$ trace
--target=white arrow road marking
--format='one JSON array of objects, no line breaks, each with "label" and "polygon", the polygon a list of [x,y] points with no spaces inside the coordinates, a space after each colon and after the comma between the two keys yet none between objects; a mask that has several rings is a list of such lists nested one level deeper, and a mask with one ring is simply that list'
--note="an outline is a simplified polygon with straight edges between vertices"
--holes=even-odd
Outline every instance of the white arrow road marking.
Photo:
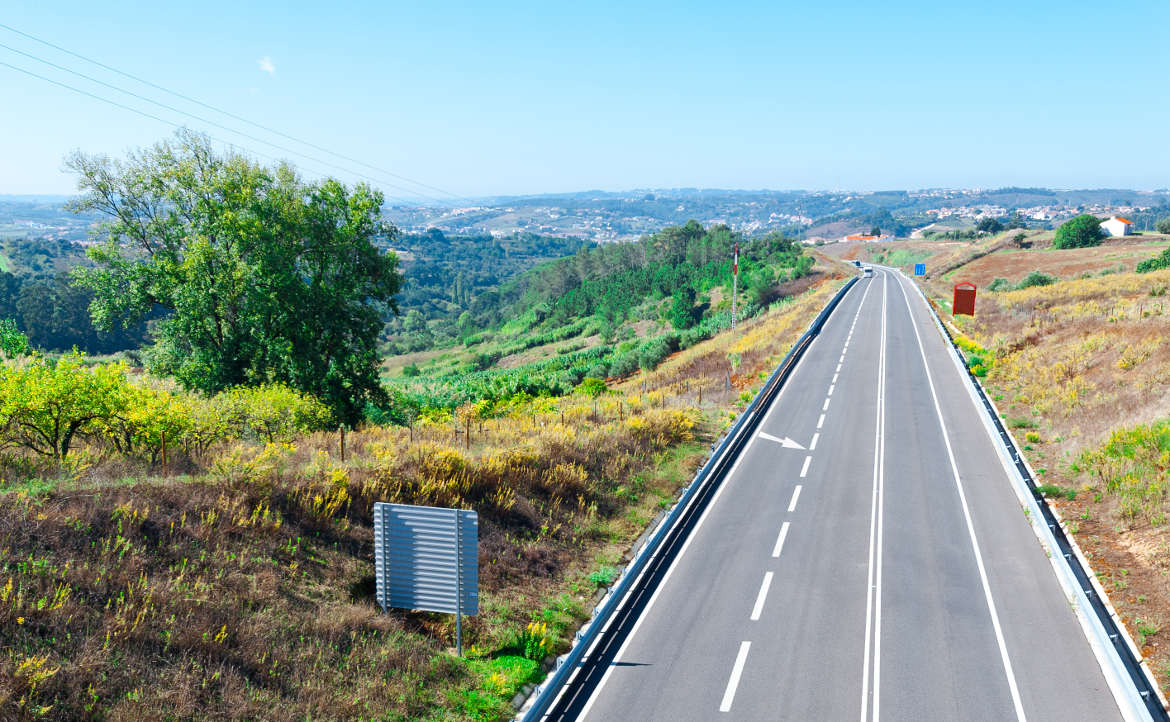
[{"label": "white arrow road marking", "polygon": [[759,432],[758,436],[765,439],[779,443],[785,448],[802,449],[806,448],[788,437],[781,438],[771,435],[765,432]]}]

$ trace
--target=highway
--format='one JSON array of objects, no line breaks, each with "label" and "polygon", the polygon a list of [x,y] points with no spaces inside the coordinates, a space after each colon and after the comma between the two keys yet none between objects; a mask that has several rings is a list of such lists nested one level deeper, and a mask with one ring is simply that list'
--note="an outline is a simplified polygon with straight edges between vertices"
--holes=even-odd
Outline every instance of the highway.
[{"label": "highway", "polygon": [[597,648],[553,708],[549,719],[668,720],[1111,720],[1122,718],[1098,662],[1015,493],[927,307],[907,278],[877,268],[874,275],[854,284],[767,410],[763,421],[652,588],[632,603],[622,631]]}]

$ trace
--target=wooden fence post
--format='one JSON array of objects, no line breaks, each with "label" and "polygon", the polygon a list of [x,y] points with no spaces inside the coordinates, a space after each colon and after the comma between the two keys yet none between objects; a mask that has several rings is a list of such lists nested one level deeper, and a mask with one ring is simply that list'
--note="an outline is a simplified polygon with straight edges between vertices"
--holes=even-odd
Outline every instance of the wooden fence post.
[{"label": "wooden fence post", "polygon": [[340,458],[343,463],[345,460],[345,429],[344,425],[339,427],[340,441]]}]

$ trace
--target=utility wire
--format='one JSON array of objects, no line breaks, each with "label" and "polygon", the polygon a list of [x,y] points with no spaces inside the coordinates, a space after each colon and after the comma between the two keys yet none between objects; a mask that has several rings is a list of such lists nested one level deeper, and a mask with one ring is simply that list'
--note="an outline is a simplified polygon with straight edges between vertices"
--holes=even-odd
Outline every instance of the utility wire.
[{"label": "utility wire", "polygon": [[[0,65],[52,84],[101,101],[117,107],[180,129],[187,127],[161,117],[61,82],[5,62],[0,61]],[[274,161],[281,162],[280,158],[261,152],[243,148],[231,142],[209,135],[207,136],[213,140],[243,152],[249,152]],[[329,174],[308,166],[307,169],[324,176]],[[391,197],[405,204],[410,202],[405,199]]]},{"label": "utility wire", "polygon": [[49,66],[138,99],[199,121],[291,154],[361,177],[376,183],[381,183],[405,192],[421,196],[436,201],[441,200],[431,196],[346,167],[302,153],[291,148],[274,143],[203,117],[193,114],[103,81],[36,56],[0,43],[0,47],[32,59]]},{"label": "utility wire", "polygon": [[[464,197],[441,188],[418,181],[339,153],[248,119],[116,68],[7,25],[0,22],[0,27],[14,33],[112,72],[181,99],[229,117],[254,127],[336,157],[362,166],[405,182],[435,191],[459,200],[469,200]],[[419,194],[412,190],[407,192]]]}]

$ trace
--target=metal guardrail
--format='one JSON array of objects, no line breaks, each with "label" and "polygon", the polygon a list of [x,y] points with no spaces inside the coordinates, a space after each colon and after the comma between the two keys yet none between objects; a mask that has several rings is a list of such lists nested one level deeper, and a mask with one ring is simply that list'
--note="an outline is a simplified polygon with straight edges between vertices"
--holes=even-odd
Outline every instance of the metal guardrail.
[{"label": "metal guardrail", "polygon": [[[1170,722],[1170,715],[1164,705],[1157,687],[1138,656],[1126,631],[1119,626],[1107,599],[1103,595],[1079,552],[1043,495],[1039,493],[1029,465],[1020,452],[1013,437],[1003,424],[1001,415],[969,367],[963,364],[976,396],[983,406],[1011,462],[1031,493],[1061,557],[1064,561],[1103,629],[1113,650],[1141,699],[1151,719]],[[964,358],[951,333],[942,322],[936,309],[920,288],[913,284],[919,291],[938,326],[955,353]]]},{"label": "metal guardrail", "polygon": [[636,589],[645,584],[642,574],[648,564],[664,547],[664,542],[681,531],[685,519],[693,520],[710,497],[710,493],[722,482],[731,462],[746,444],[761,419],[760,413],[776,395],[811,342],[821,331],[830,315],[858,279],[854,276],[835,294],[789,351],[692,481],[667,516],[632,560],[590,621],[578,631],[572,648],[559,662],[553,673],[535,692],[535,698],[522,717],[525,722],[540,720],[547,712],[573,673],[585,659],[585,655]]}]

